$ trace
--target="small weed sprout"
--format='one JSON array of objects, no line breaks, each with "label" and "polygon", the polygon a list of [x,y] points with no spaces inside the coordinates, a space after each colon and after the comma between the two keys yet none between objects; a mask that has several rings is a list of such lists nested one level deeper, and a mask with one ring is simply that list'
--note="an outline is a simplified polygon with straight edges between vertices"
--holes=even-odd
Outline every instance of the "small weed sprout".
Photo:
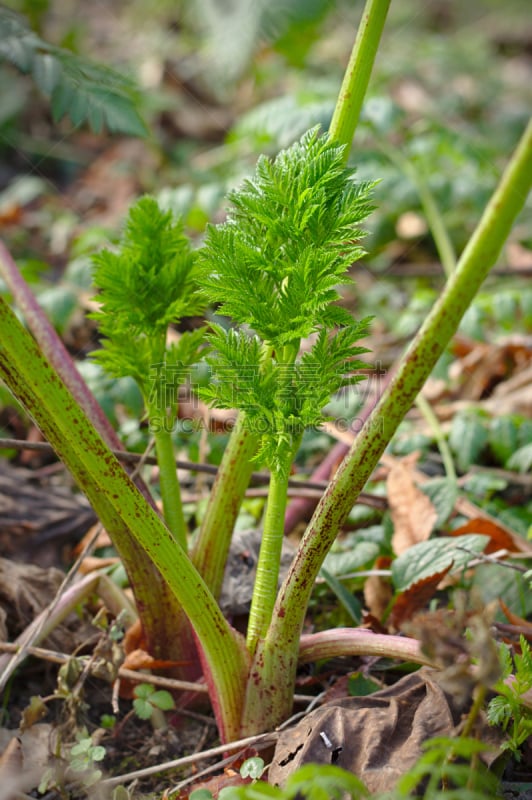
[{"label": "small weed sprout", "polygon": [[95,744],[85,728],[76,734],[77,744],[73,745],[70,751],[69,758],[69,764],[70,768],[73,772],[80,773],[80,779],[85,787],[91,786],[98,782],[102,776],[102,771],[95,765],[104,759],[106,754],[105,748],[101,745]]},{"label": "small weed sprout", "polygon": [[[499,694],[490,701],[488,708],[488,720],[490,724],[499,726],[507,733],[508,738],[502,745],[502,749],[510,751],[518,761],[521,757],[519,750],[521,746],[532,734],[532,711],[521,702],[521,695],[528,691],[532,688],[532,652],[529,644],[522,634],[520,640],[521,655],[516,654],[513,659],[508,646],[502,644],[500,649],[503,677],[495,687]],[[507,680],[513,671],[512,681]]]},{"label": "small weed sprout", "polygon": [[133,701],[133,706],[135,713],[142,720],[153,719],[154,715],[159,718],[161,711],[168,711],[175,708],[175,703],[170,693],[165,690],[156,690],[155,687],[149,684],[140,684],[135,687],[134,692],[135,698]]}]

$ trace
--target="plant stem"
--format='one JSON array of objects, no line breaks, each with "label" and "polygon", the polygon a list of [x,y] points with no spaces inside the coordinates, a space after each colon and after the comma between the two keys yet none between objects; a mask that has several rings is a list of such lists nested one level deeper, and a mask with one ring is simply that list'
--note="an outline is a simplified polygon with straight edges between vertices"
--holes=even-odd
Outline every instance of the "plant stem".
[{"label": "plant stem", "polygon": [[[169,529],[173,534],[178,543],[186,553],[188,549],[187,534],[187,528],[183,512],[180,488],[177,473],[173,444],[169,427],[170,417],[165,412],[161,412],[158,416],[154,434],[159,472],[159,481],[165,521]],[[153,423],[155,417],[150,414],[150,422]]]},{"label": "plant stem", "polygon": [[175,618],[167,618],[168,608],[154,606],[154,584],[160,572],[190,620],[200,644],[201,657],[222,736],[226,741],[237,736],[243,700],[242,693],[248,670],[248,656],[243,639],[230,627],[201,577],[183,550],[176,546],[173,536],[136,488],[69,392],[4,300],[0,297],[0,374],[12,392],[31,414],[87,496],[110,535],[127,569],[136,562],[139,583],[133,586],[140,614],[147,611],[156,630],[158,619],[163,621],[164,632],[168,633],[168,623],[175,624]]},{"label": "plant stem", "polygon": [[456,267],[457,257],[443,218],[435,198],[429,186],[427,177],[423,169],[423,173],[396,148],[381,141],[380,147],[383,152],[410,180],[417,190],[445,275],[449,279]]},{"label": "plant stem", "polygon": [[424,654],[418,641],[404,636],[384,634],[377,634],[362,628],[338,628],[302,636],[300,640],[299,664],[340,656],[368,655],[390,658],[397,658],[403,661],[409,661],[428,666],[436,666],[433,660]]},{"label": "plant stem", "polygon": [[[282,715],[289,713],[290,693],[293,689],[297,665],[299,640],[310,595],[321,565],[358,496],[392,437],[458,326],[482,282],[495,262],[517,216],[521,210],[532,185],[532,119],[524,133],[474,233],[460,259],[456,270],[401,361],[396,372],[377,405],[358,435],[319,504],[301,542],[300,546],[278,595],[271,624],[264,641],[260,643],[252,665],[244,715],[251,716],[247,709],[263,705],[265,725],[276,725]],[[270,691],[272,686],[284,694],[284,703]],[[265,675],[265,662],[270,666]],[[264,677],[259,681],[256,677],[258,673]]]},{"label": "plant stem", "polygon": [[256,451],[257,443],[256,437],[246,428],[244,412],[240,412],[227,444],[209,499],[207,509],[198,534],[191,551],[191,559],[215,598],[219,597],[235,522],[253,470],[252,459]]},{"label": "plant stem", "polygon": [[447,479],[457,486],[457,476],[451,451],[444,433],[437,417],[427,400],[422,393],[419,393],[415,401],[418,408],[431,428],[437,444],[443,463]]},{"label": "plant stem", "polygon": [[388,10],[391,0],[367,0],[341,88],[329,130],[329,137],[334,140],[347,145],[345,156],[346,161],[357,124],[384,26]]},{"label": "plant stem", "polygon": [[[0,240],[0,272],[30,330],[39,344],[42,352],[73,395],[91,422],[111,449],[120,450],[122,444],[108,419],[79,372],[60,337],[49,321],[23,277],[5,245]],[[150,504],[155,505],[149,489],[138,474],[135,478],[135,483]]]},{"label": "plant stem", "polygon": [[265,636],[270,623],[276,597],[284,532],[284,520],[287,502],[288,476],[288,471],[274,471],[271,476],[262,539],[258,561],[248,625],[246,646],[252,656],[255,651],[258,639]]}]

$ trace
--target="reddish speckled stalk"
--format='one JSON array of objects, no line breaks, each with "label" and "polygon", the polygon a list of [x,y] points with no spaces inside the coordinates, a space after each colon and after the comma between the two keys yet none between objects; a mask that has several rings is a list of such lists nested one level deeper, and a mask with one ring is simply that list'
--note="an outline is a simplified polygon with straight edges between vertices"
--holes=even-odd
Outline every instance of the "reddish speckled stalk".
[{"label": "reddish speckled stalk", "polygon": [[401,361],[396,372],[378,404],[360,432],[320,502],[306,531],[288,574],[280,590],[268,634],[257,649],[252,666],[243,719],[242,732],[273,727],[290,713],[298,656],[298,646],[304,618],[313,585],[323,561],[356,500],[401,421],[411,406],[459,324],[484,279],[495,262],[517,216],[521,210],[532,185],[532,119],[527,127],[509,164],[457,266],[456,270]]},{"label": "reddish speckled stalk", "polygon": [[[120,520],[115,518],[115,530],[122,528],[121,538],[130,538],[131,557],[124,556],[124,565],[135,593],[139,612],[150,653],[159,659],[184,663],[172,672],[173,677],[193,680],[198,675],[197,654],[189,625],[178,602],[166,583],[151,563],[146,561],[143,551]],[[9,252],[0,240],[0,272],[11,292],[42,352],[110,448],[121,450],[121,442],[73,362],[63,343],[25,282]],[[137,476],[134,483],[149,503],[155,508],[151,494],[141,478]],[[176,637],[176,630],[182,633]]]},{"label": "reddish speckled stalk", "polygon": [[59,455],[91,502],[125,563],[130,565],[136,557],[139,581],[134,587],[140,612],[150,615],[154,625],[162,618],[166,632],[174,620],[166,617],[169,608],[153,606],[153,577],[158,569],[190,620],[200,643],[205,671],[222,738],[229,740],[237,736],[243,699],[242,688],[247,677],[248,657],[243,638],[230,627],[201,577],[165,525],[139,492],[77,403],[4,300],[0,297],[0,375],[13,393],[25,407]]},{"label": "reddish speckled stalk", "polygon": [[403,661],[410,661],[421,665],[436,666],[429,658],[422,653],[420,645],[417,640],[401,636],[378,634],[368,630],[359,628],[339,628],[301,636],[299,654],[299,663],[303,664],[333,657],[344,656],[364,655],[399,659]]}]

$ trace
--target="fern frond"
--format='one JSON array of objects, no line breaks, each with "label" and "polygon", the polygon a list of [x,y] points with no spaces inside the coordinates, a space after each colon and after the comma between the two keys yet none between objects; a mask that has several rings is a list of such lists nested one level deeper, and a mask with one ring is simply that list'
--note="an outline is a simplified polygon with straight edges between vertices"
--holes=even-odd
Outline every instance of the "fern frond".
[{"label": "fern frond", "polygon": [[133,81],[109,68],[78,56],[66,49],[54,46],[45,41],[29,28],[23,18],[8,9],[0,8],[0,59],[10,63],[24,74],[30,74],[40,90],[51,99],[53,118],[57,121],[67,114],[75,126],[87,122],[96,133],[106,126],[111,132],[119,132],[134,136],[145,136],[148,131],[137,110],[138,92]]}]

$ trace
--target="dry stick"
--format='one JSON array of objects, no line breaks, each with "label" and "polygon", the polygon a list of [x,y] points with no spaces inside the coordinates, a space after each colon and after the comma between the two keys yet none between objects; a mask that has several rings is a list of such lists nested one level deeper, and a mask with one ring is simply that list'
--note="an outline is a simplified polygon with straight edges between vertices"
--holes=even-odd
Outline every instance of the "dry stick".
[{"label": "dry stick", "polygon": [[[208,690],[206,684],[179,680],[140,672],[120,667],[117,674],[121,678],[141,683],[149,683],[165,689],[190,692],[207,693]],[[25,649],[25,655],[30,656],[58,664],[65,664],[74,656],[40,647],[28,646]],[[11,653],[18,653],[21,648],[17,643],[0,643],[0,652]],[[107,674],[102,675],[97,663],[92,663],[90,673],[105,680],[110,679]]]},{"label": "dry stick", "polygon": [[[255,735],[238,740],[168,762],[107,779],[100,782],[99,786],[112,786],[131,781],[168,770],[191,764],[204,759],[234,751],[250,746],[256,746],[264,747],[277,741],[281,731],[306,714],[323,698],[322,694],[315,697],[307,698],[310,702],[307,709],[294,715],[287,720],[274,731]],[[232,760],[234,756],[225,759],[207,770],[210,771],[224,766]],[[170,791],[173,795],[179,788],[190,781],[186,780]]]},{"label": "dry stick", "polygon": [[99,785],[103,787],[115,786],[121,784],[130,782],[136,779],[145,777],[172,769],[192,764],[198,761],[215,756],[222,755],[230,751],[236,751],[248,746],[268,745],[277,741],[279,734],[278,732],[271,732],[248,737],[215,747],[211,748],[200,753],[197,753],[157,765],[110,778],[101,781]]},{"label": "dry stick", "polygon": [[[55,452],[49,442],[29,442],[25,440],[0,438],[0,450],[5,449],[31,450],[46,452]],[[293,489],[307,489],[320,492],[320,497],[328,485],[328,480],[303,479],[291,478],[288,482],[289,487]],[[121,461],[128,463],[137,463],[142,460],[142,464],[157,465],[157,457],[121,450],[110,450]],[[176,459],[176,468],[190,471],[204,473],[216,476],[218,469],[215,465],[201,464],[185,460]],[[384,498],[367,493],[362,492],[359,497],[359,502],[363,503],[381,510],[386,510],[388,504]],[[261,485],[269,484],[270,477],[269,473],[254,472],[251,477],[253,481]],[[335,458],[333,463],[337,463],[339,459]],[[336,445],[331,452],[336,451]],[[328,460],[328,456],[322,463]],[[347,447],[343,453],[347,452]]]}]

